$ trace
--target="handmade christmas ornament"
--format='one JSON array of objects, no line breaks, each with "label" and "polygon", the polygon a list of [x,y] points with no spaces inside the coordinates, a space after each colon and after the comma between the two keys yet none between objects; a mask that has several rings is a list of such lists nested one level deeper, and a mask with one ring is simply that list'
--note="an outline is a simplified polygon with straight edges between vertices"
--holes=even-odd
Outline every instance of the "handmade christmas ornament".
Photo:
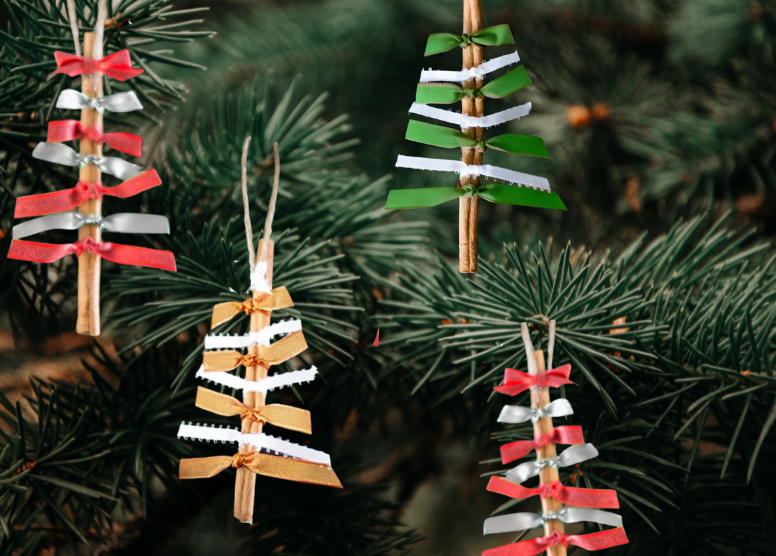
[{"label": "handmade christmas ornament", "polygon": [[[264,230],[264,238],[259,242],[258,253],[254,255],[247,194],[247,157],[248,137],[243,148],[243,195],[245,207],[245,222],[251,272],[250,298],[242,302],[228,302],[215,305],[210,328],[215,328],[242,313],[250,315],[250,331],[244,335],[206,335],[203,366],[197,371],[196,376],[221,386],[243,391],[243,401],[199,387],[196,400],[196,407],[223,416],[240,416],[241,429],[219,428],[182,423],[178,432],[178,437],[237,444],[237,451],[231,455],[180,460],[179,474],[181,479],[209,478],[230,467],[236,468],[234,516],[244,523],[252,523],[256,475],[342,488],[327,454],[265,434],[262,427],[266,424],[311,435],[311,417],[309,411],[279,404],[266,405],[266,395],[271,390],[314,380],[317,373],[316,368],[268,376],[269,368],[291,359],[307,349],[300,320],[287,320],[270,324],[272,311],[293,306],[293,301],[285,287],[272,288],[273,244],[270,237],[279,180],[279,154],[275,143],[275,181]],[[239,367],[245,367],[245,378],[228,372]]]},{"label": "handmade christmas ornament", "polygon": [[[104,195],[127,198],[161,184],[158,174],[117,157],[103,156],[102,145],[133,156],[142,156],[142,137],[121,132],[105,133],[103,129],[104,111],[127,112],[142,109],[142,105],[134,92],[122,92],[103,97],[103,76],[123,81],[139,75],[144,70],[133,68],[128,49],[103,57],[102,31],[105,23],[106,10],[104,0],[99,6],[95,32],[84,34],[84,53],[80,55],[79,37],[75,35],[76,55],[55,51],[57,69],[53,74],[65,74],[71,77],[81,76],[82,92],[66,89],[59,94],[56,106],[61,109],[80,110],[81,120],[49,121],[47,142],[38,144],[32,153],[35,158],[56,164],[80,167],[79,180],[75,187],[60,191],[17,198],[15,218],[39,217],[13,227],[13,240],[8,254],[8,258],[43,263],[50,263],[72,254],[78,256],[78,312],[76,329],[79,334],[100,335],[100,310],[99,306],[101,258],[119,264],[148,267],[172,271],[176,270],[174,255],[170,252],[102,241],[102,232],[121,233],[169,233],[169,223],[164,216],[130,213],[122,213],[102,217],[102,199]],[[66,244],[41,243],[22,239],[51,230],[78,230],[78,242]],[[101,174],[109,174],[123,181],[112,187],[103,186]],[[80,153],[63,143],[77,140],[80,144]],[[71,5],[70,18],[74,22],[75,14]]]},{"label": "handmade christmas ornament", "polygon": [[[572,466],[597,457],[598,453],[593,444],[585,444],[581,427],[575,426],[553,427],[552,418],[573,415],[573,410],[569,402],[562,398],[550,402],[550,389],[573,383],[569,381],[571,368],[568,364],[556,369],[545,370],[544,353],[533,349],[527,325],[523,323],[521,327],[527,356],[528,374],[506,368],[504,384],[495,388],[498,392],[513,396],[530,389],[531,407],[505,406],[499,417],[499,422],[517,424],[532,421],[535,440],[512,442],[501,447],[502,463],[506,464],[528,455],[532,450],[536,450],[536,460],[524,462],[498,476],[491,477],[487,489],[520,500],[539,495],[541,499],[542,514],[522,512],[492,517],[484,522],[484,534],[524,531],[541,527],[545,535],[484,551],[482,556],[531,556],[544,552],[549,556],[566,556],[568,545],[591,551],[626,544],[628,540],[618,514],[601,510],[619,507],[616,491],[591,489],[565,486],[560,482],[558,468]],[[590,534],[574,535],[566,534],[564,524],[588,522],[614,527]],[[549,327],[548,366],[552,367],[555,330],[555,321],[551,321]],[[539,487],[529,488],[521,484],[538,475]],[[557,444],[572,445],[558,455],[556,448]]]},{"label": "handmade christmas ornament", "polygon": [[[484,116],[484,98],[500,99],[518,91],[531,83],[524,66],[520,66],[485,84],[486,75],[517,63],[520,59],[517,51],[484,62],[483,47],[515,44],[512,34],[507,24],[482,29],[481,0],[464,0],[464,19],[463,34],[439,33],[429,36],[425,56],[462,48],[464,68],[460,71],[423,70],[410,113],[459,126],[461,131],[414,120],[410,120],[406,135],[408,140],[444,148],[461,148],[461,161],[398,156],[396,167],[458,173],[458,186],[395,190],[389,192],[386,210],[430,207],[455,199],[459,199],[459,272],[468,273],[477,271],[478,202],[480,198],[496,203],[566,210],[558,194],[552,192],[548,179],[482,163],[483,155],[489,148],[519,155],[549,158],[542,138],[513,134],[504,134],[485,140],[484,129],[517,119],[528,114],[531,108],[530,103]],[[432,104],[447,104],[461,102],[461,113],[428,106]],[[488,177],[509,183],[481,184],[480,177]]]}]

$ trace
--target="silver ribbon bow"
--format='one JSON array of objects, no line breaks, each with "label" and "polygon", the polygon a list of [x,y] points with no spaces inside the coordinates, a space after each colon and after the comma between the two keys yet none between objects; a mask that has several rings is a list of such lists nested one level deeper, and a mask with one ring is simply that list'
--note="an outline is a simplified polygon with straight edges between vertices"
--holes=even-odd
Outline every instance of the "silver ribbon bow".
[{"label": "silver ribbon bow", "polygon": [[120,158],[114,157],[98,157],[91,155],[81,155],[71,148],[65,145],[57,143],[39,143],[33,151],[33,157],[50,162],[70,166],[77,166],[82,167],[93,163],[103,172],[114,176],[124,181],[129,179],[144,171],[143,167],[128,162]]},{"label": "silver ribbon bow", "polygon": [[523,463],[519,465],[505,474],[505,478],[512,482],[519,484],[524,482],[528,479],[537,475],[546,467],[565,467],[577,464],[587,460],[592,459],[598,456],[598,451],[593,445],[588,443],[588,444],[574,446],[567,449],[555,458],[550,458],[538,461],[531,461]]},{"label": "silver ribbon bow", "polygon": [[113,94],[106,97],[95,98],[91,98],[78,91],[71,89],[66,89],[61,92],[56,104],[56,108],[79,110],[86,108],[90,108],[95,110],[101,114],[106,110],[117,113],[122,112],[128,112],[136,110],[141,110],[143,107],[134,91],[124,92]]},{"label": "silver ribbon bow", "polygon": [[484,523],[484,534],[492,534],[522,531],[544,526],[548,520],[558,520],[564,523],[591,522],[616,527],[622,527],[622,517],[614,513],[594,509],[570,507],[566,507],[556,512],[541,515],[533,513],[517,513],[494,517],[486,519]]},{"label": "silver ribbon bow", "polygon": [[85,225],[98,225],[100,229],[107,232],[128,233],[150,233],[169,234],[169,222],[165,216],[134,213],[118,213],[105,217],[87,216],[77,212],[68,212],[44,216],[13,226],[13,238],[19,239],[54,229],[76,230]]},{"label": "silver ribbon bow", "polygon": [[536,409],[519,406],[504,406],[498,418],[498,422],[514,424],[522,423],[530,420],[535,423],[540,419],[544,417],[550,417],[552,418],[566,416],[573,414],[573,410],[569,401],[563,398],[558,398],[543,408]]}]

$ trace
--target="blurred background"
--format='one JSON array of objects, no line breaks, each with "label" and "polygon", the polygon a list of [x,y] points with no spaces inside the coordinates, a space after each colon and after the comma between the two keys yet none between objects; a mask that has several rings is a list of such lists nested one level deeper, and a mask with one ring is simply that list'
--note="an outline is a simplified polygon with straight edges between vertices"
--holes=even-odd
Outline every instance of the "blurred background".
[{"label": "blurred background", "polygon": [[[132,120],[146,138],[145,165],[161,169],[166,185],[134,201],[113,201],[111,212],[128,209],[168,214],[176,231],[166,246],[176,251],[183,277],[236,262],[243,250],[238,152],[247,133],[255,136],[251,151],[254,230],[260,230],[271,180],[271,137],[310,131],[284,153],[278,226],[282,268],[312,264],[299,278],[289,270],[285,283],[299,284],[301,312],[311,318],[312,350],[331,365],[320,364],[324,380],[276,399],[309,406],[324,449],[335,445],[335,466],[352,486],[339,498],[302,485],[277,486],[261,479],[257,523],[249,532],[231,518],[232,475],[182,486],[173,478],[180,455],[217,449],[186,446],[172,437],[180,419],[205,419],[191,405],[209,307],[234,284],[226,270],[213,270],[210,289],[189,290],[145,270],[106,268],[103,297],[105,332],[98,341],[73,334],[74,265],[53,265],[49,272],[3,260],[0,276],[5,286],[0,318],[0,383],[12,421],[34,413],[15,404],[50,387],[60,390],[69,415],[79,415],[78,396],[122,400],[136,427],[123,440],[103,438],[126,422],[119,412],[101,421],[89,412],[90,438],[123,446],[93,489],[107,488],[128,504],[101,512],[82,500],[65,511],[98,554],[327,554],[343,550],[356,554],[472,554],[515,539],[482,537],[482,521],[505,501],[485,490],[483,461],[496,458],[494,406],[486,389],[452,392],[443,377],[469,375],[469,361],[420,390],[429,361],[415,363],[410,353],[439,341],[417,321],[393,319],[422,288],[471,293],[452,269],[456,269],[458,203],[386,215],[382,208],[389,189],[455,185],[455,176],[393,168],[398,154],[455,158],[459,155],[403,140],[420,69],[459,69],[459,51],[423,59],[426,38],[433,32],[462,30],[461,0],[175,0],[174,10],[210,9],[184,16],[197,37],[130,34],[139,17],[115,15],[131,45],[154,41],[148,64],[167,82],[166,95],[145,119]],[[485,103],[486,114],[531,101],[531,115],[497,130],[543,137],[551,159],[530,159],[489,151],[485,162],[547,177],[569,210],[549,211],[480,202],[480,257],[489,264],[508,261],[505,243],[533,249],[541,242],[553,261],[570,241],[569,255],[579,261],[592,252],[600,261],[646,237],[645,244],[687,222],[701,222],[709,230],[724,216],[727,230],[752,230],[734,248],[768,255],[776,224],[776,0],[483,0],[483,25],[510,24],[519,54],[534,83],[512,96]],[[63,176],[46,174],[29,159],[30,148],[46,134],[41,108],[20,107],[11,73],[3,73],[1,115],[10,121],[3,136],[2,249],[8,251],[15,196],[48,190]],[[47,536],[45,528],[5,547],[9,554],[84,552],[66,526]],[[42,2],[13,2],[2,7],[4,61],[18,59],[19,12]],[[772,542],[772,530],[740,546],[706,553],[743,554]],[[144,411],[163,421],[169,444],[156,445],[139,431],[160,431]],[[7,492],[0,503],[13,519],[30,509]],[[116,12],[141,11],[147,2],[120,2]],[[433,320],[448,324],[445,310],[429,301]],[[382,324],[384,351],[368,349]],[[510,52],[513,46],[487,48],[487,59]],[[760,323],[770,350],[772,320]],[[453,360],[443,351],[432,370]],[[649,534],[664,535],[667,528],[643,526]],[[436,276],[417,287],[418,272]],[[49,386],[31,386],[30,376],[46,381]],[[194,310],[165,302],[187,300]],[[37,501],[47,511],[58,502]],[[203,266],[186,267],[185,256]],[[348,288],[347,302],[335,289]],[[97,525],[109,513],[112,525]]]}]

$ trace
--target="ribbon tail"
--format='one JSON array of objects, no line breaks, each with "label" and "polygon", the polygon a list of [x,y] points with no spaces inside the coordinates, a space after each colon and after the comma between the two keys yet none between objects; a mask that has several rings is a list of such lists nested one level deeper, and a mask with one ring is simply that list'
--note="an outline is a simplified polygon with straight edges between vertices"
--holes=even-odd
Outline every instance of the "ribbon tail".
[{"label": "ribbon tail", "polygon": [[556,497],[561,502],[568,505],[597,508],[616,509],[620,508],[617,496],[616,491],[607,489],[591,489],[572,487],[563,487]]},{"label": "ribbon tail", "polygon": [[61,245],[32,242],[14,239],[7,255],[9,259],[23,260],[41,263],[50,263],[76,252],[77,248],[75,244],[61,244]]},{"label": "ribbon tail", "polygon": [[142,156],[142,145],[143,141],[141,136],[133,134],[120,132],[103,134],[102,139],[105,144],[116,150],[138,157]]},{"label": "ribbon tail", "polygon": [[127,198],[157,186],[163,183],[155,169],[151,169],[141,173],[127,180],[116,186],[103,189],[104,194],[121,198]]},{"label": "ribbon tail", "polygon": [[310,411],[281,404],[271,404],[261,408],[260,415],[269,424],[282,428],[308,434],[312,434]]},{"label": "ribbon tail", "polygon": [[240,415],[247,407],[236,399],[231,396],[215,392],[209,389],[198,386],[195,402],[196,407],[215,414],[225,416],[231,416]]},{"label": "ribbon tail", "polygon": [[512,154],[530,156],[545,158],[550,158],[543,140],[538,137],[514,134],[505,134],[493,138],[487,141],[487,147],[507,152]]},{"label": "ribbon tail", "polygon": [[174,254],[172,252],[134,246],[109,243],[101,243],[98,252],[103,259],[119,264],[172,271],[176,271],[176,266]]},{"label": "ribbon tail", "polygon": [[279,287],[272,290],[269,296],[265,297],[258,302],[259,310],[269,311],[286,308],[293,307],[293,302],[288,290],[284,287]]},{"label": "ribbon tail", "polygon": [[546,550],[547,546],[542,536],[537,538],[510,544],[492,549],[486,550],[482,552],[482,556],[533,556]]},{"label": "ribbon tail", "polygon": [[427,188],[396,190],[390,190],[386,204],[385,210],[409,209],[418,208],[426,208],[438,205],[464,196],[465,192],[462,188],[454,187],[434,187]]},{"label": "ribbon tail", "polygon": [[205,352],[203,359],[203,368],[205,372],[224,371],[234,370],[239,364],[241,354],[237,351],[215,351],[213,352]]},{"label": "ribbon tail", "polygon": [[483,186],[477,189],[478,196],[488,201],[496,203],[513,205],[562,210],[566,210],[565,206],[556,192],[548,192],[527,187],[504,185],[496,185],[492,186]]},{"label": "ribbon tail", "polygon": [[59,143],[80,138],[82,127],[80,122],[75,120],[65,120],[61,121],[52,121],[48,123],[47,142],[52,143]]},{"label": "ribbon tail", "polygon": [[249,470],[257,474],[297,482],[342,488],[341,484],[332,468],[326,465],[309,462],[301,460],[259,453],[254,456],[253,460],[245,465]]},{"label": "ribbon tail", "polygon": [[214,306],[211,321],[211,328],[215,328],[221,324],[230,320],[242,311],[243,303],[235,302],[224,302],[226,303],[221,303]]},{"label": "ribbon tail", "polygon": [[213,457],[181,459],[179,466],[179,478],[183,480],[189,479],[212,478],[232,465],[233,458],[226,456],[217,456]]},{"label": "ribbon tail", "polygon": [[42,215],[70,210],[82,204],[88,197],[88,191],[75,188],[36,195],[31,195],[17,198],[14,215],[15,218],[23,218]]},{"label": "ribbon tail", "polygon": [[485,96],[489,98],[503,98],[520,90],[530,84],[531,80],[524,66],[519,67],[488,83],[480,89]]},{"label": "ribbon tail", "polygon": [[536,444],[534,441],[516,441],[502,446],[500,452],[503,464],[506,464],[516,460],[528,454],[535,448]]},{"label": "ribbon tail", "polygon": [[429,36],[424,54],[424,56],[428,56],[449,51],[463,44],[460,36],[450,33],[436,33]]},{"label": "ribbon tail", "polygon": [[583,535],[570,535],[568,538],[569,543],[581,548],[591,551],[600,550],[620,545],[627,544],[629,541],[625,533],[624,528],[619,528]]},{"label": "ribbon tail", "polygon": [[302,331],[289,334],[277,342],[272,344],[259,355],[270,365],[276,365],[286,361],[305,351],[308,347]]}]

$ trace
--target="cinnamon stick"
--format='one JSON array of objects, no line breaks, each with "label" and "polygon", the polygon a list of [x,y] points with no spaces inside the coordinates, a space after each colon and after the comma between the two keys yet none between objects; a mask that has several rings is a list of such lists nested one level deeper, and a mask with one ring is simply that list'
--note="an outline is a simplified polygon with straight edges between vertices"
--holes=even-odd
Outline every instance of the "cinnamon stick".
[{"label": "cinnamon stick", "polygon": [[[531,408],[542,408],[550,404],[550,395],[549,388],[530,388]],[[551,417],[545,417],[538,420],[534,425],[534,437],[544,434],[553,434],[554,428]],[[540,481],[542,485],[554,482],[559,480],[559,474],[557,469],[552,467],[544,467],[540,473]],[[557,453],[555,442],[543,447],[536,447],[537,461],[556,457]],[[554,498],[548,497],[541,500],[543,514],[558,512],[562,507],[561,502]],[[543,351],[534,351],[535,366],[529,366],[529,373],[536,374],[545,372],[545,363]],[[548,520],[545,525],[545,535],[550,535],[555,531],[562,533],[566,531],[563,522],[556,520]],[[547,547],[546,556],[566,556],[568,550],[561,544]]]},{"label": "cinnamon stick", "polygon": [[[256,475],[244,467],[237,468],[235,488],[234,515],[240,522],[250,524],[252,523],[255,496]],[[255,312],[250,315],[250,332],[258,332],[270,325],[270,315],[259,312]],[[259,408],[265,406],[265,395],[259,392],[244,392],[243,401],[246,406],[252,408]],[[246,418],[242,420],[242,434],[257,434],[262,432],[263,423]],[[261,366],[246,367],[245,379],[255,381],[265,378],[269,370]],[[267,246],[267,271],[266,278],[268,285],[272,288],[272,279],[274,252],[274,242],[269,240]],[[266,347],[257,345],[249,348],[248,353],[260,355]],[[252,449],[249,445],[240,446],[240,453],[246,454]],[[258,252],[262,254],[265,244],[265,239],[259,241]],[[253,300],[267,294],[253,291]]]},{"label": "cinnamon stick", "polygon": [[[81,334],[96,336],[100,335],[100,308],[99,304],[100,290],[101,258],[95,254],[85,251],[78,256],[78,307],[76,331]],[[103,80],[100,74],[89,75],[82,75],[82,93],[88,97],[98,98],[103,96]],[[95,33],[86,32],[84,36],[84,59],[102,59],[102,41],[95,41]],[[84,127],[102,128],[103,122],[102,114],[90,108],[84,108],[81,113],[81,122]],[[102,212],[102,200],[94,198],[86,200],[79,208],[79,212],[86,216],[100,217]],[[88,183],[100,183],[101,173],[96,165],[87,165],[80,169],[79,180]],[[84,138],[80,142],[80,154],[85,155],[102,156],[101,143]],[[101,241],[101,232],[98,225],[83,225],[79,231],[79,240],[90,238],[96,241]]]},{"label": "cinnamon stick", "polygon": [[[479,198],[475,196],[459,198],[459,273],[472,273],[477,271],[478,247],[478,216]],[[482,29],[482,21],[481,0],[464,0],[464,18],[463,33],[468,34],[476,33]],[[466,69],[478,66],[483,62],[483,47],[471,43],[463,49],[463,64]],[[482,116],[484,112],[484,103],[481,97],[476,99],[468,98],[462,98],[462,113],[474,116]],[[462,161],[468,165],[482,163],[482,152],[473,147],[462,147]],[[483,134],[483,128],[462,128],[463,132],[473,139],[482,140]],[[463,83],[463,88],[472,89],[480,89],[483,85],[483,79],[470,79]],[[480,177],[464,176],[459,182],[459,187],[472,184],[480,186]]]}]

